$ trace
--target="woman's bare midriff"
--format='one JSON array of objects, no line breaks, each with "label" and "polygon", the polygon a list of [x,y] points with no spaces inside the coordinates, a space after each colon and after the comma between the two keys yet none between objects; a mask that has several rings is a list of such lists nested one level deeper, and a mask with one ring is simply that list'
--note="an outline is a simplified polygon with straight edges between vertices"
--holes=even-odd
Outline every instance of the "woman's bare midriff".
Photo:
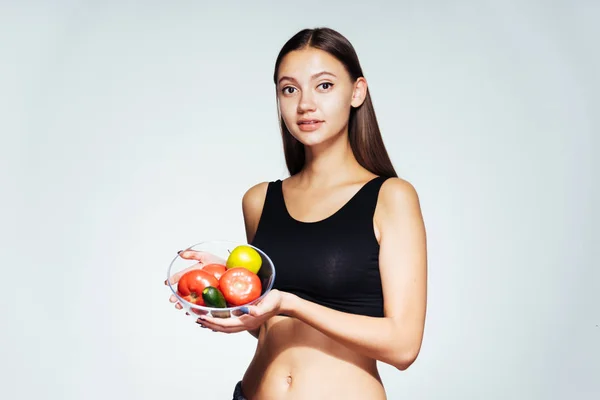
[{"label": "woman's bare midriff", "polygon": [[248,400],[353,399],[386,400],[386,395],[377,368],[376,360],[360,355],[326,336],[303,322],[289,317],[278,316],[270,319],[261,330],[255,355],[243,377],[242,386]]}]

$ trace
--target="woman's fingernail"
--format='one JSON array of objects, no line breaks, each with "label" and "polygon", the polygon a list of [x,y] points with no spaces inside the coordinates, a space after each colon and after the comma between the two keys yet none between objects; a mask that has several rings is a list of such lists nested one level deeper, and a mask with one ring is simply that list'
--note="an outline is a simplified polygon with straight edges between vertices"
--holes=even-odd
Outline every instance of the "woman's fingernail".
[{"label": "woman's fingernail", "polygon": [[240,312],[242,312],[244,314],[248,314],[249,312],[249,311],[248,307],[244,306],[240,308]]}]

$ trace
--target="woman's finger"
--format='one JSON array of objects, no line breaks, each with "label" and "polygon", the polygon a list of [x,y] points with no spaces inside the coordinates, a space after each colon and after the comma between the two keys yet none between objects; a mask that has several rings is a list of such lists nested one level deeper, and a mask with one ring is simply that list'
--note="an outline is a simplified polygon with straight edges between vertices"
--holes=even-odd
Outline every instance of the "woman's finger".
[{"label": "woman's finger", "polygon": [[252,305],[246,307],[247,313],[250,316],[255,317],[259,317],[266,313],[263,310],[264,305],[260,304],[257,306]]},{"label": "woman's finger", "polygon": [[[216,263],[226,265],[226,260],[207,252],[192,250],[185,250],[178,253],[181,258],[191,260],[195,260],[199,262],[191,266],[172,275],[169,279],[171,285],[176,284],[183,275],[187,272],[191,270],[200,269],[205,265]],[[165,286],[169,283],[165,279]]]},{"label": "woman's finger", "polygon": [[[201,262],[197,262],[199,263],[194,264],[191,266],[172,275],[169,279],[169,280],[171,284],[172,285],[178,282],[181,277],[187,272],[191,270],[200,269],[205,265]],[[169,284],[168,283],[166,279],[165,281],[165,285]]]},{"label": "woman's finger", "polygon": [[181,258],[186,259],[192,260],[196,260],[205,265],[214,263],[221,264],[226,264],[226,259],[211,253],[205,251],[191,250],[183,250],[178,253]]},{"label": "woman's finger", "polygon": [[202,251],[192,250],[185,250],[178,253],[181,258],[192,260],[203,261],[204,257],[205,257],[206,253]]},{"label": "woman's finger", "polygon": [[215,318],[208,316],[204,316],[203,318],[198,318],[196,322],[206,326],[210,328],[224,331],[237,332],[248,330],[250,326],[247,322],[249,322],[252,317],[248,316],[242,316],[238,318]]},{"label": "woman's finger", "polygon": [[212,329],[220,329],[225,328],[218,325],[202,319],[198,318],[195,322],[201,326],[203,326]]},{"label": "woman's finger", "polygon": [[171,303],[175,303],[175,308],[180,309],[182,309],[182,307],[178,300],[176,296],[172,295],[171,295],[169,299],[169,300]]},{"label": "woman's finger", "polygon": [[196,322],[197,322],[199,326],[210,329],[214,332],[229,333],[237,333],[248,329],[241,327],[224,327],[219,325],[213,324],[209,322],[198,319]]}]

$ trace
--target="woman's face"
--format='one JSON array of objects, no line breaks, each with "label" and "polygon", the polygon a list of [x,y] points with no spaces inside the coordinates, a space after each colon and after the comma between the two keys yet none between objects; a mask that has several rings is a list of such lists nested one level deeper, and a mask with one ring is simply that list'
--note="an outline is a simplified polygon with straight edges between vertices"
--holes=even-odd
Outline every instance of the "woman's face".
[{"label": "woman's face", "polygon": [[366,83],[363,77],[353,81],[341,62],[327,52],[309,47],[305,49],[291,52],[284,57],[279,67],[277,87],[280,112],[285,124],[292,135],[300,142],[307,146],[312,146],[329,141],[347,132],[347,126],[351,107],[358,107],[362,102],[366,94]]}]

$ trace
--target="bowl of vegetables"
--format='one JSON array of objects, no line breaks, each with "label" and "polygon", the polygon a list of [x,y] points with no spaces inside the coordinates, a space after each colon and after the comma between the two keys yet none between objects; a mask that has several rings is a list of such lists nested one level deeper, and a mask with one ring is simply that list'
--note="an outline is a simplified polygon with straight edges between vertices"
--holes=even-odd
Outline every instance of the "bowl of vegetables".
[{"label": "bowl of vegetables", "polygon": [[245,313],[243,307],[256,304],[262,300],[272,289],[275,278],[275,268],[273,262],[265,252],[251,244],[229,241],[205,241],[193,245],[179,252],[169,265],[166,283],[181,306],[188,314],[197,316],[208,315],[219,318],[239,317]]}]

